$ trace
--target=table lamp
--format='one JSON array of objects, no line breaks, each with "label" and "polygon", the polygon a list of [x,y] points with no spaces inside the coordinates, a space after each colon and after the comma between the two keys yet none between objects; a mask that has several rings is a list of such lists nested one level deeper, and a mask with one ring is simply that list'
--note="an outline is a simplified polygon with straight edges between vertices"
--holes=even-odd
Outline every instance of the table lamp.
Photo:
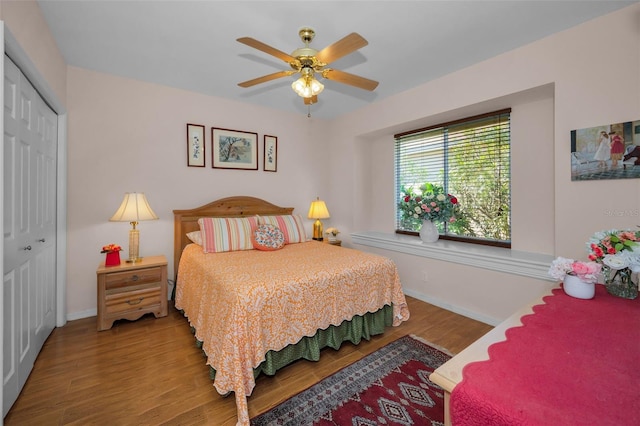
[{"label": "table lamp", "polygon": [[308,219],[315,219],[313,227],[313,240],[323,241],[323,227],[322,223],[319,219],[325,219],[331,217],[326,206],[325,202],[321,200],[317,196],[317,199],[311,203],[308,214]]},{"label": "table lamp", "polygon": [[158,218],[149,205],[144,193],[137,193],[126,193],[120,206],[116,212],[109,220],[121,222],[130,222],[132,228],[129,232],[129,259],[126,261],[133,263],[138,262],[143,259],[139,255],[139,230],[135,229],[139,221],[152,220],[157,220]]}]

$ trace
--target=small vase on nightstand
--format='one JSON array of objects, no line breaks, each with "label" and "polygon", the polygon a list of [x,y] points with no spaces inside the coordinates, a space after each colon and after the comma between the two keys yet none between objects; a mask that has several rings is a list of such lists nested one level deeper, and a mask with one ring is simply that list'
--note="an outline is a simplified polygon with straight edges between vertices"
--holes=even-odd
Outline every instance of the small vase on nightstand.
[{"label": "small vase on nightstand", "polygon": [[121,261],[120,260],[120,256],[119,251],[111,251],[113,252],[108,252],[106,253],[105,266],[115,266],[120,265]]}]

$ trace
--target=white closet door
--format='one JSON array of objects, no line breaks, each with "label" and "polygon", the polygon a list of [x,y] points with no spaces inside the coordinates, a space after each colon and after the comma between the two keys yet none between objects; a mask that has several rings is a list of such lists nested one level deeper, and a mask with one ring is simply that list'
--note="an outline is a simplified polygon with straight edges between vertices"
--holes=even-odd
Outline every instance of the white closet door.
[{"label": "white closet door", "polygon": [[55,114],[45,103],[13,62],[5,56],[4,107],[4,189],[4,269],[3,290],[4,294],[3,379],[3,417],[7,413],[22,389],[44,342],[55,326],[55,295],[56,241],[55,226],[57,121]]}]

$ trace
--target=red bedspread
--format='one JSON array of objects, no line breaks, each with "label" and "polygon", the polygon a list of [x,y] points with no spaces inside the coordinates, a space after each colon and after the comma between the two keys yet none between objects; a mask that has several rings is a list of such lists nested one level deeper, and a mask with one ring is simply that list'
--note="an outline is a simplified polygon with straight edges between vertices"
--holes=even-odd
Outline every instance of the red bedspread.
[{"label": "red bedspread", "polygon": [[491,345],[488,349],[490,360],[468,364],[463,371],[463,381],[454,388],[450,401],[452,425],[640,425],[640,298],[629,300],[608,295],[603,285],[596,285],[596,298],[589,300],[576,299],[568,296],[560,289],[553,290],[553,295],[543,298],[545,303],[534,307],[534,314],[522,317],[523,326],[507,329],[505,341]]}]

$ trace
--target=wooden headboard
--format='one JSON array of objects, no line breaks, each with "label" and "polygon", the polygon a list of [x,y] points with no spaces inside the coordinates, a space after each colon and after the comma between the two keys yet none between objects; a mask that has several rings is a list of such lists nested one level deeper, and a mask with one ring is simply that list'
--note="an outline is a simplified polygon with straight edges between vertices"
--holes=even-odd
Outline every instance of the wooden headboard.
[{"label": "wooden headboard", "polygon": [[184,247],[191,242],[185,235],[190,232],[199,230],[198,219],[204,217],[238,217],[260,215],[285,215],[292,214],[294,208],[284,207],[280,207],[258,198],[243,196],[235,196],[217,200],[210,203],[193,209],[185,210],[173,210],[174,216],[174,268],[176,279],[180,258]]}]

